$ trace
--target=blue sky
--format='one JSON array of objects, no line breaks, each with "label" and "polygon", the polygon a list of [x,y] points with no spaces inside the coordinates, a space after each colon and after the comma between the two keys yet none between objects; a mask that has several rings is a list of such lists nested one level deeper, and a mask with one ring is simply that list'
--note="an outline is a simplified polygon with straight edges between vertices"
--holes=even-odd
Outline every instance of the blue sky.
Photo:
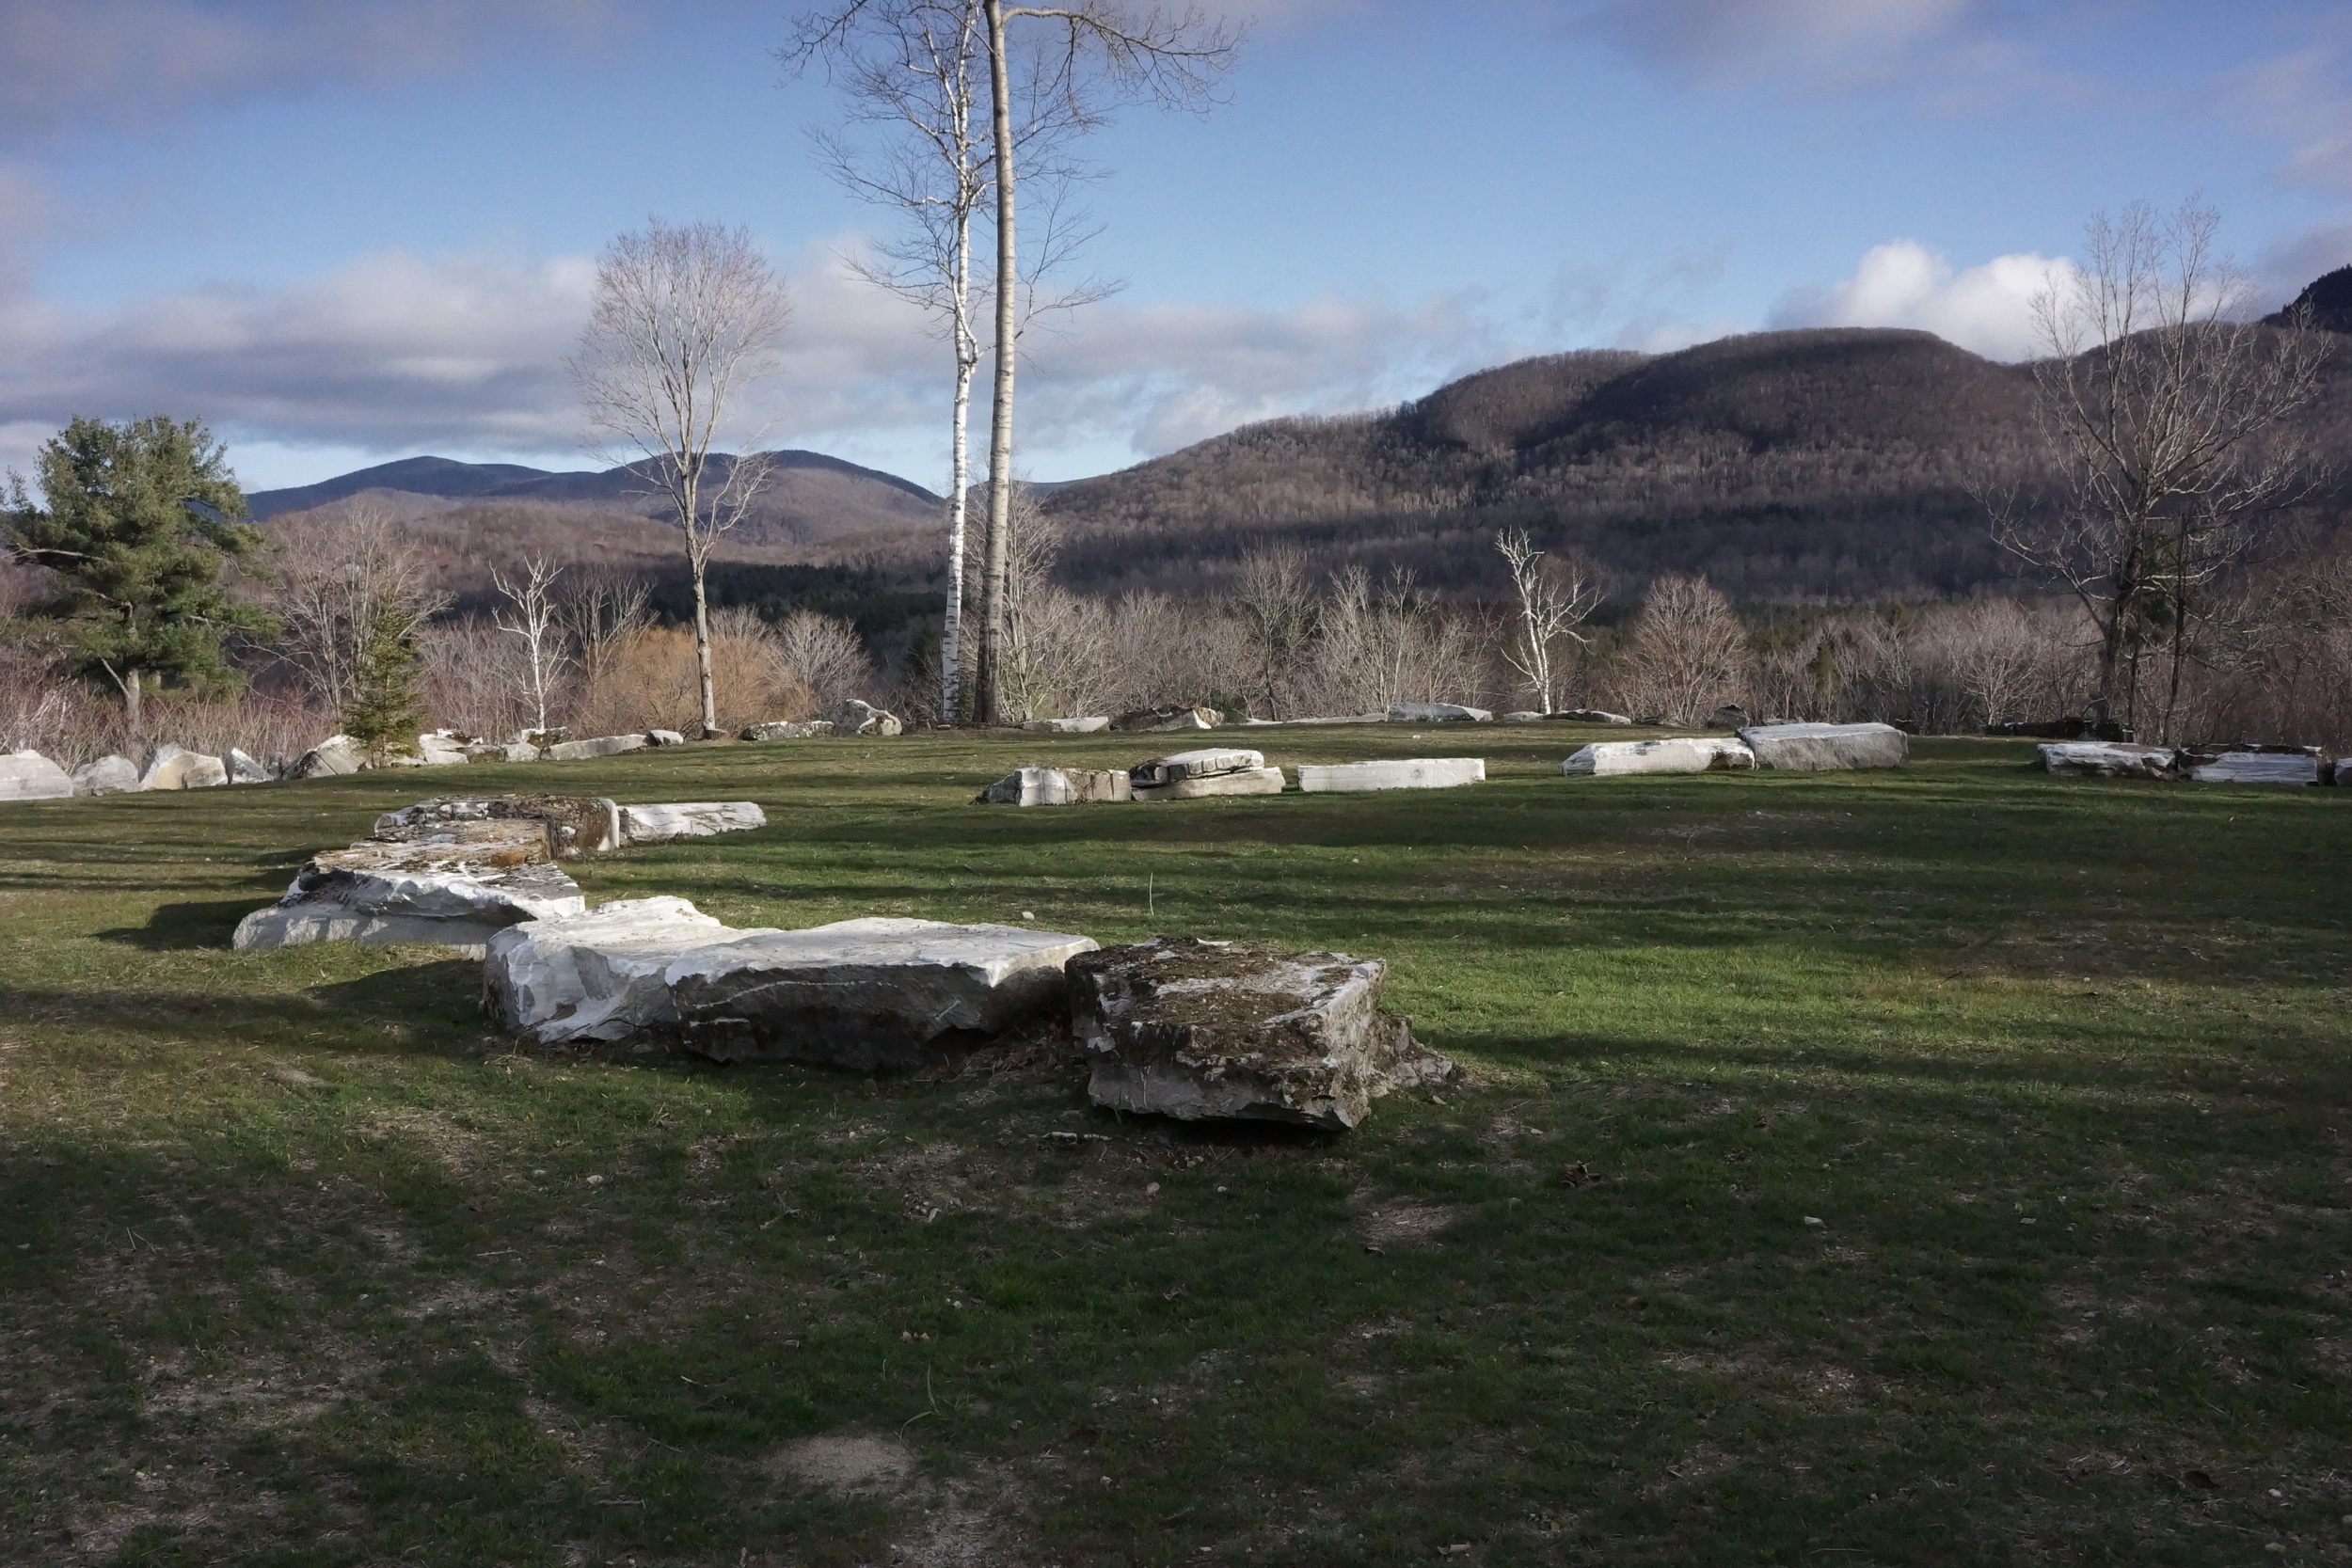
[{"label": "blue sky", "polygon": [[[1255,418],[1376,406],[1513,356],[1592,345],[1665,350],[1731,331],[1825,324],[1919,325],[2001,358],[2030,352],[2024,300],[2097,208],[2203,196],[2266,306],[2352,254],[2352,10],[2331,4],[1999,3],[1995,0],[1287,0],[1232,8],[1254,26],[1222,106],[1205,118],[1129,110],[1089,148],[1111,171],[1090,198],[1104,227],[1087,263],[1125,287],[1031,347],[1021,403],[1024,465],[1048,480],[1114,468]],[[837,111],[820,80],[786,81],[774,59],[788,5],[579,0],[0,0],[0,462],[18,467],[70,414],[201,416],[224,436],[249,488],[292,483],[415,452],[581,467],[581,421],[564,372],[597,247],[647,214],[747,224],[793,286],[800,314],[787,369],[760,393],[771,442],[828,451],[937,485],[945,477],[945,353],[910,312],[846,275],[840,261],[882,222],[816,172],[803,133]]]}]

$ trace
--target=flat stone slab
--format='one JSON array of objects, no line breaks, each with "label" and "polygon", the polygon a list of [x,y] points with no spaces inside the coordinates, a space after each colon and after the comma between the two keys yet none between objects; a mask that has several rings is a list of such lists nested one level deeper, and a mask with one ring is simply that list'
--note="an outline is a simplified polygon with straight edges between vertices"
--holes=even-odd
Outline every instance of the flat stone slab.
[{"label": "flat stone slab", "polygon": [[1565,760],[1561,770],[1569,776],[1682,773],[1750,769],[1756,768],[1756,755],[1740,740],[1724,737],[1673,737],[1643,741],[1597,742],[1586,745]]},{"label": "flat stone slab", "polygon": [[1261,752],[1233,748],[1205,748],[1169,754],[1136,764],[1127,771],[1136,786],[1169,784],[1180,781],[1263,768],[1265,765]]},{"label": "flat stone slab", "polygon": [[2307,785],[2319,784],[2319,758],[2309,753],[2230,752],[2199,762],[2190,768],[2188,775],[2193,782]]},{"label": "flat stone slab", "polygon": [[564,741],[542,748],[542,759],[555,761],[585,760],[624,753],[645,748],[649,744],[645,735],[638,734]]},{"label": "flat stone slab", "polygon": [[19,800],[72,798],[77,793],[74,777],[55,762],[35,751],[25,750],[0,756],[0,800]]},{"label": "flat stone slab", "polygon": [[1548,718],[1559,721],[1621,726],[1630,726],[1633,721],[1630,717],[1604,710],[1586,708],[1561,710],[1549,714]]},{"label": "flat stone slab", "polygon": [[1387,717],[1391,722],[1446,722],[1453,721],[1489,722],[1494,718],[1490,710],[1459,705],[1439,703],[1400,703],[1390,705]]},{"label": "flat stone slab", "polygon": [[771,741],[811,738],[833,735],[835,726],[829,721],[818,720],[806,721],[772,721],[752,726],[741,732],[740,738],[746,741]]},{"label": "flat stone slab", "polygon": [[1236,727],[1331,726],[1386,722],[1389,715],[1383,710],[1350,715],[1309,717],[1282,720],[1263,720],[1246,718],[1236,721]]},{"label": "flat stone slab", "polygon": [[623,805],[619,807],[621,841],[631,846],[759,829],[767,825],[763,810],[749,800]]},{"label": "flat stone slab", "polygon": [[[85,796],[95,796],[135,791],[139,789],[140,769],[130,759],[117,754],[109,754],[75,769],[72,775],[73,794]],[[8,798],[3,792],[0,798]]]},{"label": "flat stone slab", "polygon": [[2177,754],[2169,748],[2120,742],[2074,741],[2042,744],[2037,747],[2039,766],[2055,776],[2169,778],[2175,776]]},{"label": "flat stone slab", "polygon": [[313,856],[278,904],[250,913],[238,925],[231,942],[238,950],[271,948],[335,939],[374,944],[422,942],[457,948],[480,958],[497,930],[527,920],[579,913],[586,907],[577,883],[544,860],[544,847],[522,834],[510,844],[363,844]]},{"label": "flat stone slab", "polygon": [[1381,790],[1447,788],[1484,781],[1486,776],[1483,758],[1434,758],[1403,760],[1375,760],[1336,765],[1300,765],[1296,770],[1301,792],[1350,792]]},{"label": "flat stone slab", "polygon": [[1034,733],[1069,734],[1090,734],[1108,730],[1113,722],[1108,717],[1095,716],[1091,717],[1034,720],[1026,721],[1022,726],[1025,731]]},{"label": "flat stone slab", "polygon": [[1266,767],[1199,777],[1187,777],[1159,785],[1132,784],[1132,799],[1138,801],[1160,801],[1228,796],[1279,795],[1286,785],[1281,768]]},{"label": "flat stone slab", "polygon": [[624,842],[620,808],[611,799],[517,793],[499,796],[432,798],[378,816],[373,836],[383,842],[420,842],[432,840],[460,823],[533,822],[546,823],[555,858],[564,860],[618,849]]},{"label": "flat stone slab", "polygon": [[1130,800],[1133,797],[1130,776],[1126,771],[1024,767],[993,783],[975,798],[975,804],[1009,804],[1023,807]]},{"label": "flat stone slab", "polygon": [[1881,723],[1841,724],[1815,723],[1788,723],[1742,728],[1739,736],[1754,753],[1759,768],[1781,770],[1838,770],[1908,766],[1907,736],[1892,726]]},{"label": "flat stone slab", "polygon": [[168,742],[156,750],[138,784],[139,790],[171,790],[226,786],[230,782],[228,768],[222,758],[185,750]]},{"label": "flat stone slab", "polygon": [[775,932],[729,928],[679,896],[612,901],[581,913],[532,920],[505,927],[489,938],[484,969],[482,1001],[485,1010],[505,1027],[544,1045],[584,1039],[617,1041],[638,1036],[674,1031],[680,1021],[664,973],[673,961],[715,943]]},{"label": "flat stone slab", "polygon": [[1385,962],[1331,952],[1285,952],[1239,944],[1165,937],[1073,958],[1068,966],[1073,1040],[1091,1065],[1089,1098],[1099,1106],[1182,1118],[1273,1120],[1342,1131],[1362,1124],[1373,1100],[1395,1087],[1442,1080],[1453,1064],[1414,1042],[1407,1020],[1383,1012],[1377,1003],[1388,974]]}]

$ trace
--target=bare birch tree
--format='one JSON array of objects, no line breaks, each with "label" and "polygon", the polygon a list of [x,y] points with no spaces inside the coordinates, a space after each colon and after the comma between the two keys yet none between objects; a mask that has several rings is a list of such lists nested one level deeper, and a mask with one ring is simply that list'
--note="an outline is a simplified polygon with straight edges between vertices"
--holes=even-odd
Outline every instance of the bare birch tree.
[{"label": "bare birch tree", "polygon": [[512,582],[498,567],[491,570],[492,586],[509,602],[506,610],[494,612],[493,624],[500,632],[516,637],[519,641],[517,669],[523,696],[534,714],[532,729],[543,732],[548,729],[548,697],[566,662],[560,629],[561,610],[552,589],[562,568],[539,557],[521,563]]},{"label": "bare birch tree", "polygon": [[[743,229],[704,223],[672,227],[656,217],[644,230],[617,236],[599,260],[591,320],[569,364],[594,426],[612,444],[603,451],[609,460],[628,465],[665,496],[685,540],[695,605],[695,640],[704,738],[718,735],[705,574],[716,539],[740,523],[771,471],[767,453],[747,451],[733,456],[712,450],[719,436],[736,430],[739,399],[750,384],[772,372],[789,313],[786,292]],[[756,431],[742,445],[756,446]]]},{"label": "bare birch tree", "polygon": [[2314,480],[2307,455],[2284,437],[2284,419],[2316,393],[2325,336],[2300,325],[2275,329],[2246,319],[2247,279],[2217,247],[2218,214],[2193,201],[2166,215],[2141,202],[2088,225],[2085,264],[2074,276],[2054,275],[2033,304],[2039,335],[2049,356],[2034,365],[2041,423],[2057,463],[2057,494],[2040,504],[2015,487],[1985,493],[1994,539],[2005,549],[2068,584],[2099,631],[2096,716],[2110,721],[2137,707],[2139,657],[2150,646],[2171,649],[2171,692],[2177,696],[2181,661],[2214,579],[2243,557],[2259,524],[2305,494]]},{"label": "bare birch tree", "polygon": [[1519,602],[1519,622],[1504,649],[1505,659],[1524,677],[1546,713],[1555,711],[1554,647],[1563,637],[1582,644],[1586,640],[1577,629],[1599,604],[1600,593],[1581,562],[1561,562],[1534,547],[1530,535],[1524,529],[1499,532],[1496,542],[1509,567]]},{"label": "bare birch tree", "polygon": [[[1070,7],[1009,6],[1002,0],[981,0],[990,79],[991,133],[994,161],[995,277],[1006,281],[1021,277],[1016,242],[1016,195],[1018,182],[1009,25],[1025,19],[1046,36],[1037,56],[1047,68],[1040,82],[1090,123],[1100,116],[1096,103],[1119,97],[1196,109],[1207,107],[1216,80],[1233,62],[1239,47],[1239,30],[1190,8],[1175,13],[1155,5],[1136,9],[1115,0],[1086,0]],[[1014,288],[999,285],[994,293],[995,325],[990,461],[990,521],[982,585],[982,636],[976,675],[976,716],[981,722],[995,722],[999,702],[1013,497],[1013,413],[1019,301]]]},{"label": "bare birch tree", "polygon": [[[858,199],[903,214],[903,230],[877,241],[872,255],[850,260],[852,272],[939,318],[951,348],[954,368],[946,514],[946,594],[940,657],[940,713],[951,724],[961,711],[966,536],[971,485],[968,436],[971,388],[983,350],[979,328],[997,278],[975,275],[975,230],[993,187],[997,150],[982,103],[987,33],[981,0],[854,0],[802,16],[781,60],[796,71],[821,57],[849,102],[850,125],[876,133],[872,139],[830,131],[817,135],[820,166]],[[1041,313],[1071,309],[1103,297],[1112,287],[1093,278],[1051,290],[1045,283],[1094,232],[1068,199],[1072,187],[1093,172],[1065,155],[1068,141],[1097,122],[1088,96],[1067,89],[1056,61],[1031,58],[1015,90],[1010,143],[1029,182],[1045,182],[1044,234],[1015,278],[1017,329]]]}]

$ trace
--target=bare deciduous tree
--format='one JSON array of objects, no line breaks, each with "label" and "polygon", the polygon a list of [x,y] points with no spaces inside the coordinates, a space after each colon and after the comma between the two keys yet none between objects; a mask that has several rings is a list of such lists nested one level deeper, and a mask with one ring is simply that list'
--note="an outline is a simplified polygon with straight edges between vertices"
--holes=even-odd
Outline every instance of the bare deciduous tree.
[{"label": "bare deciduous tree", "polygon": [[498,630],[519,641],[517,670],[522,695],[533,715],[532,729],[547,730],[549,696],[567,662],[559,630],[561,611],[552,588],[563,569],[539,557],[521,563],[513,581],[495,566],[491,572],[492,586],[509,602],[507,610],[494,613],[493,622]]},{"label": "bare deciduous tree", "polygon": [[1659,718],[1670,723],[1688,724],[1743,696],[1750,660],[1747,632],[1723,594],[1702,578],[1666,573],[1652,581],[1623,654],[1620,681],[1627,705],[1639,716]]},{"label": "bare deciduous tree", "polygon": [[447,606],[447,597],[434,588],[430,569],[421,553],[405,538],[389,510],[364,500],[347,507],[341,517],[310,517],[279,522],[271,531],[272,608],[284,628],[273,651],[296,672],[304,686],[329,712],[342,713],[353,700],[362,657],[373,634],[388,614],[397,620],[396,635],[408,638]]},{"label": "bare deciduous tree", "polygon": [[1294,546],[1255,549],[1241,559],[1235,605],[1249,634],[1256,683],[1270,720],[1293,716],[1289,700],[1295,689],[1297,668],[1310,648],[1316,625],[1317,595],[1311,584],[1304,553]]},{"label": "bare deciduous tree", "polygon": [[739,413],[736,404],[748,385],[771,372],[789,312],[784,286],[758,253],[747,230],[706,223],[673,226],[654,217],[644,230],[617,236],[599,260],[591,320],[569,364],[594,426],[609,439],[608,459],[628,464],[665,495],[685,540],[695,603],[695,641],[704,736],[718,735],[705,572],[716,539],[740,522],[771,471],[767,454],[746,451],[730,459],[713,446]]},{"label": "bare deciduous tree", "polygon": [[2256,526],[2304,493],[2312,479],[2305,454],[2283,437],[2285,417],[2312,398],[2326,350],[2322,335],[2296,325],[2279,330],[2246,319],[2247,279],[2217,247],[2218,214],[2193,200],[2168,215],[2137,202],[2114,218],[2100,214],[2088,225],[2086,263],[2074,276],[2054,275],[2033,304],[2040,339],[2050,356],[2035,364],[2039,414],[2058,471],[2058,494],[2040,505],[2014,486],[1985,491],[1994,539],[2013,555],[2067,583],[2099,628],[2097,711],[2110,721],[2136,708],[2141,654],[2169,648],[2172,672],[2159,728],[2169,735],[2191,628],[2216,578],[2244,555]]},{"label": "bare deciduous tree", "polygon": [[1600,596],[1597,585],[1581,561],[1564,562],[1534,547],[1530,534],[1524,529],[1497,533],[1497,546],[1508,564],[1519,603],[1519,621],[1504,650],[1505,659],[1525,678],[1544,712],[1555,711],[1554,649],[1564,637],[1581,645],[1586,640],[1577,629],[1597,607]]},{"label": "bare deciduous tree", "polygon": [[844,698],[865,694],[874,678],[873,666],[853,625],[844,618],[803,610],[792,612],[773,627],[773,637],[785,663],[807,688],[820,711]]},{"label": "bare deciduous tree", "polygon": [[602,676],[616,646],[651,623],[651,586],[642,578],[608,566],[594,566],[575,574],[559,610],[585,686],[594,686]]}]

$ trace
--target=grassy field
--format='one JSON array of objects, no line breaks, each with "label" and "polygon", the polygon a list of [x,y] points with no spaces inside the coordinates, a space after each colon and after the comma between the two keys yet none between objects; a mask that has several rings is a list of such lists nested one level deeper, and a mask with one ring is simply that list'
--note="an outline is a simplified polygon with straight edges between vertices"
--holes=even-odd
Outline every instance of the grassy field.
[{"label": "grassy field", "polygon": [[590,900],[675,892],[732,923],[800,926],[872,912],[1036,924],[1120,942],[1162,930],[1337,948],[1391,961],[1391,1000],[1467,1081],[1388,1100],[1349,1137],[1155,1125],[1091,1111],[1079,1081],[1016,1043],[934,1076],[891,1079],[516,1051],[476,1011],[478,967],[430,948],[228,950],[234,921],[276,895],[309,850],[362,836],[375,812],[446,788],[548,786],[547,769],[491,768],[0,808],[0,1549],[8,1562],[175,1564],[2319,1563],[2352,1560],[2352,792],[2049,781],[2018,742],[1922,741],[1904,774],[1563,780],[1557,762],[1587,735],[1558,727],[1408,734],[1393,727],[1269,736],[1272,762],[1483,752],[1492,782],[1468,790],[1017,811],[965,802],[1019,761],[1132,762],[1152,748],[1128,738],[933,738],[692,749],[563,767],[560,786],[630,800],[756,799],[766,831],[581,865]]}]

